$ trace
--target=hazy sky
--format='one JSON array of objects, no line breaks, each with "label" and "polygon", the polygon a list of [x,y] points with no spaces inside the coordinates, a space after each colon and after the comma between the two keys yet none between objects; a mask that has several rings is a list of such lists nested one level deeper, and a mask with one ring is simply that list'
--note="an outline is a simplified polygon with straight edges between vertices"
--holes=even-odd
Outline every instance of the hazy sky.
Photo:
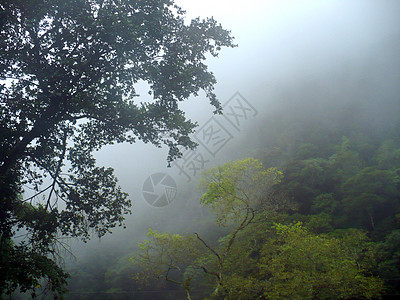
[{"label": "hazy sky", "polygon": [[[301,80],[325,77],[335,70],[355,68],[360,58],[368,56],[383,42],[399,34],[400,2],[396,0],[371,1],[367,0],[325,0],[313,1],[291,0],[263,1],[259,0],[237,1],[211,0],[194,1],[190,0],[180,0],[175,2],[186,10],[188,18],[213,16],[227,29],[231,30],[239,47],[224,49],[218,58],[210,58],[207,62],[217,79],[216,91],[221,103],[226,102],[237,90],[260,110],[267,108],[274,101],[273,96],[278,90]],[[112,152],[105,151],[105,156],[99,156],[103,163],[126,169],[123,173],[131,171],[130,176],[135,176],[136,171],[144,168],[150,172],[165,165],[166,149],[161,150],[149,145],[144,147],[138,144],[131,146],[111,146]],[[182,105],[188,116],[201,124],[211,117],[212,107],[201,93],[196,99],[191,99]],[[116,147],[122,152],[117,154]]]},{"label": "hazy sky", "polygon": [[[275,1],[255,0],[240,1],[208,0],[197,1],[187,0],[179,0],[175,2],[187,11],[188,20],[198,16],[203,18],[212,16],[227,29],[231,30],[239,47],[232,49],[224,49],[218,58],[211,58],[206,62],[217,78],[216,93],[222,103],[226,102],[237,90],[259,111],[257,118],[262,118],[262,112],[271,108],[285,92],[295,86],[302,92],[302,81],[317,87],[323,80],[326,87],[332,81],[331,90],[340,90],[341,86],[336,79],[342,77],[342,84],[351,85],[360,78],[372,73],[381,60],[390,67],[390,62],[385,62],[385,57],[391,50],[392,40],[399,40],[400,0],[328,0],[310,1],[294,0],[290,1],[280,0]],[[114,167],[123,189],[129,193],[134,201],[134,211],[139,211],[140,223],[147,213],[162,215],[165,210],[174,209],[174,203],[168,208],[158,209],[148,206],[142,198],[141,191],[145,179],[150,175],[157,172],[166,172],[179,177],[176,168],[166,169],[167,149],[160,149],[153,146],[138,143],[134,145],[123,145],[109,146],[97,155],[99,164]],[[191,99],[181,106],[189,117],[203,125],[212,115],[212,109],[202,93],[195,99]],[[214,163],[222,163],[230,150],[227,146]],[[241,139],[249,132],[243,131],[234,133],[234,138]]]}]

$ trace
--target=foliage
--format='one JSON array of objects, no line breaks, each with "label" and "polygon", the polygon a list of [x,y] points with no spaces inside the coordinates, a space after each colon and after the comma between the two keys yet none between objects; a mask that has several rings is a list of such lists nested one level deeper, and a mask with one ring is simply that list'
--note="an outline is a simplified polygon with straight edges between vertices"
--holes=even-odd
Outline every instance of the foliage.
[{"label": "foliage", "polygon": [[[170,0],[113,1],[93,0],[54,1],[42,0],[4,1],[0,2],[0,216],[1,252],[10,254],[23,251],[29,260],[36,256],[44,260],[55,251],[53,245],[60,235],[79,237],[87,241],[92,230],[101,236],[122,223],[131,203],[127,194],[121,191],[111,168],[97,167],[92,153],[105,145],[124,142],[134,143],[137,138],[160,147],[163,143],[169,147],[168,162],[179,156],[178,146],[192,148],[196,145],[188,138],[195,125],[186,119],[177,103],[203,90],[217,112],[222,110],[212,89],[216,79],[204,63],[206,53],[216,56],[223,46],[233,47],[232,36],[213,19],[195,19],[186,25],[184,21],[184,12]],[[26,276],[13,281],[25,286],[24,282],[33,278],[30,289],[46,271],[32,271],[21,262],[18,274]],[[135,85],[141,81],[147,83],[153,100],[140,103],[136,101]],[[7,241],[14,238],[17,229],[26,230],[27,243],[20,246],[7,246],[15,249],[5,249]],[[17,196],[26,187],[33,189],[36,195],[22,200]],[[14,272],[6,262],[8,258],[2,257],[1,274]],[[65,282],[66,275],[54,267],[54,272],[60,276],[60,282]],[[30,203],[34,209],[27,208],[26,203]],[[2,280],[1,288],[7,284]]]},{"label": "foliage", "polygon": [[274,184],[280,181],[282,177],[282,173],[275,168],[270,168],[265,170],[261,162],[253,158],[248,158],[242,160],[226,163],[225,165],[213,168],[205,172],[200,180],[200,186],[205,192],[200,200],[202,204],[210,206],[215,212],[218,224],[225,225],[228,220],[242,220],[247,213],[249,209],[255,209],[260,206],[265,199],[269,188]]},{"label": "foliage", "polygon": [[200,200],[203,204],[211,206],[215,212],[218,225],[226,225],[229,221],[234,223],[231,233],[220,239],[220,244],[217,250],[208,245],[198,234],[197,237],[210,251],[216,262],[213,272],[203,266],[203,270],[208,274],[215,276],[217,284],[212,294],[215,297],[228,293],[225,284],[225,276],[226,262],[230,257],[233,245],[239,233],[251,224],[260,209],[266,209],[275,210],[272,204],[271,198],[268,197],[268,191],[272,186],[280,181],[282,177],[282,173],[275,168],[264,169],[262,163],[256,159],[252,158],[245,159],[227,163],[222,166],[211,169],[205,172],[200,180],[200,186],[205,192]]},{"label": "foliage", "polygon": [[387,283],[387,287],[388,293],[396,293],[400,288],[400,284],[399,280],[400,276],[400,230],[394,230],[384,238],[386,239],[379,243],[376,248],[378,260],[378,268],[379,273],[382,277]]},{"label": "foliage", "polygon": [[[178,234],[163,233],[159,233],[155,230],[149,229],[147,234],[150,240],[146,240],[139,244],[139,248],[144,252],[139,258],[142,264],[151,271],[152,275],[158,277],[165,275],[162,277],[168,277],[167,273],[172,270],[176,270],[182,272],[182,267],[193,264],[200,254],[199,245],[200,247],[199,241],[193,236],[182,236]],[[135,262],[135,258],[131,258],[131,262]],[[138,276],[138,278],[144,279],[146,277]]]},{"label": "foliage", "polygon": [[[257,155],[265,164],[281,170],[284,176],[271,187],[264,181],[252,184],[250,180],[241,185],[242,180],[239,161],[224,165],[207,172],[210,180],[203,181],[203,204],[210,205],[222,227],[203,226],[209,219],[205,215],[199,223],[187,213],[191,228],[195,228],[204,242],[201,248],[206,251],[196,260],[196,266],[204,266],[208,272],[221,271],[222,277],[200,272],[187,265],[184,277],[192,277],[190,294],[199,299],[212,296],[231,299],[298,298],[314,299],[319,298],[331,299],[378,298],[400,293],[399,279],[400,269],[399,256],[400,204],[400,133],[399,108],[398,101],[390,95],[377,99],[364,97],[366,89],[359,99],[341,99],[327,96],[325,90],[318,101],[301,101],[296,103],[295,95],[289,98],[290,104],[279,111],[274,111],[253,130],[260,133],[246,136],[245,145],[260,147]],[[242,186],[253,187],[247,192],[255,196],[248,201],[239,200],[243,193],[238,192]],[[247,207],[251,222],[233,235],[246,216]],[[262,169],[249,162],[254,169],[252,175],[262,174]],[[182,197],[195,198],[196,194],[191,190]],[[221,269],[218,264],[223,253],[226,253]],[[217,295],[215,289],[218,282],[222,282]],[[162,290],[157,284],[152,284],[152,288]],[[229,251],[224,251],[233,238]],[[313,82],[313,91],[318,91]]]},{"label": "foliage", "polygon": [[[284,298],[377,298],[383,293],[396,293],[398,289],[398,266],[397,239],[399,224],[399,176],[397,161],[390,164],[381,157],[396,157],[398,143],[381,141],[384,146],[366,144],[366,138],[355,140],[338,135],[336,142],[329,145],[310,145],[300,144],[299,153],[276,152],[274,148],[277,165],[283,168],[283,173],[277,173],[275,185],[267,185],[266,174],[257,160],[238,161],[214,168],[204,174],[201,183],[204,193],[201,199],[202,203],[209,205],[216,214],[218,223],[234,230],[219,239],[219,245],[211,245],[203,239],[203,245],[209,246],[209,254],[200,260],[210,273],[216,271],[217,292],[206,278],[196,277],[201,282],[194,287],[207,287],[212,295],[229,299]],[[298,205],[288,205],[282,210],[277,210],[271,215],[271,209],[279,198],[284,204],[293,201]],[[236,232],[235,225],[246,219],[246,208],[250,211],[251,222]],[[250,174],[259,180],[254,182],[240,174]],[[251,172],[246,172],[244,166],[252,166]]]},{"label": "foliage", "polygon": [[[135,262],[143,268],[143,272],[136,275],[136,280],[142,280],[161,277],[178,284],[185,288],[188,300],[196,292],[196,288],[209,289],[212,298],[236,299],[250,299],[265,298],[270,299],[293,298],[297,299],[332,298],[373,298],[379,296],[383,288],[383,281],[370,272],[377,266],[374,244],[370,242],[365,232],[356,229],[350,230],[334,231],[328,234],[315,234],[299,222],[289,225],[284,225],[291,217],[282,211],[271,211],[271,206],[262,204],[272,199],[264,194],[273,184],[279,184],[282,174],[274,168],[265,170],[257,159],[245,159],[225,164],[205,172],[200,184],[205,190],[201,201],[215,209],[217,221],[225,214],[223,221],[217,224],[232,228],[228,234],[220,238],[217,245],[208,242],[199,235],[183,237],[179,235],[167,233],[162,234],[149,230],[150,241],[140,243],[141,253]],[[331,194],[325,194],[317,198],[321,202],[315,204],[315,210],[328,215],[334,211]],[[179,276],[171,281],[170,270],[179,270]],[[198,270],[203,270],[208,277],[201,276]]]},{"label": "foliage", "polygon": [[204,252],[200,245],[200,241],[193,235],[182,236],[177,234],[164,233],[160,233],[149,228],[148,233],[149,240],[146,240],[139,244],[142,254],[136,257],[132,257],[130,260],[144,270],[135,275],[135,280],[147,284],[153,279],[158,279],[162,278],[169,282],[182,286],[185,290],[190,300],[190,283],[192,279],[188,270],[189,267],[193,269],[200,268],[196,263],[198,259]]},{"label": "foliage", "polygon": [[[311,233],[304,228],[300,222],[292,225],[275,224],[275,229],[277,233],[277,238],[266,244],[262,252],[263,256],[260,268],[266,279],[266,284],[264,294],[266,298],[276,299],[287,298],[301,299],[354,298],[373,298],[378,296],[383,286],[383,281],[368,274],[367,270],[370,266],[360,263],[354,253],[355,245],[349,245],[346,240],[322,235],[316,235]],[[359,232],[355,232],[347,239],[354,241]]]},{"label": "foliage", "polygon": [[[312,233],[331,233],[341,229],[345,230],[362,229],[375,242],[376,254],[375,259],[376,263],[370,262],[371,273],[385,279],[385,288],[383,293],[396,293],[400,291],[397,277],[399,266],[396,262],[395,251],[391,250],[396,243],[391,238],[400,227],[397,217],[400,211],[399,200],[400,195],[398,154],[400,147],[398,117],[388,122],[382,115],[378,117],[380,124],[375,128],[366,121],[376,117],[376,100],[371,99],[361,104],[360,100],[352,99],[351,104],[347,104],[347,108],[352,107],[351,118],[342,111],[346,106],[334,104],[328,115],[326,110],[306,104],[294,114],[286,113],[284,119],[265,121],[264,128],[268,129],[273,127],[275,131],[264,132],[263,136],[266,143],[260,153],[267,161],[273,153],[274,165],[283,170],[284,179],[274,187],[272,192],[282,194],[296,203],[299,209],[288,217],[293,222],[302,221]],[[381,108],[397,110],[398,108],[388,103],[381,104]],[[364,115],[357,109],[365,104]],[[309,121],[310,111],[316,120]],[[284,131],[289,127],[291,132]]]},{"label": "foliage", "polygon": [[18,288],[22,293],[32,289],[32,297],[35,297],[38,289],[53,293],[60,292],[65,292],[66,279],[69,275],[59,267],[55,261],[33,250],[25,244],[14,245],[10,240],[2,248],[0,254],[2,258],[0,273],[1,291],[7,294],[9,294]]},{"label": "foliage", "polygon": [[[217,224],[221,226],[230,226],[230,233],[218,241],[220,245],[214,246],[206,241],[197,233],[193,236],[183,236],[167,233],[160,234],[149,229],[149,236],[153,239],[139,244],[144,254],[140,255],[141,266],[145,269],[144,275],[139,273],[136,278],[158,277],[163,273],[167,281],[172,281],[168,276],[170,271],[175,269],[187,274],[191,274],[194,278],[199,279],[196,269],[202,270],[213,279],[213,289],[212,296],[216,297],[226,295],[225,279],[226,263],[230,258],[233,245],[238,234],[251,224],[263,202],[267,204],[266,192],[271,186],[279,181],[282,175],[276,168],[265,169],[259,161],[253,158],[249,158],[227,163],[222,166],[211,169],[204,173],[200,181],[200,185],[205,192],[200,200],[202,204],[211,206],[216,214]],[[188,298],[190,298],[190,282],[192,277],[173,281],[183,286],[187,293]]]}]

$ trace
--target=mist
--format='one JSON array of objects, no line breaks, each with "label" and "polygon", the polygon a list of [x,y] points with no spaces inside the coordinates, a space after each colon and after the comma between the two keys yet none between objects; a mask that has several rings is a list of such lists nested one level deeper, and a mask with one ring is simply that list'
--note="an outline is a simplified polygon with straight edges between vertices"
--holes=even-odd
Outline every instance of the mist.
[{"label": "mist", "polygon": [[[357,108],[363,111],[366,118],[374,114],[374,119],[364,120],[366,126],[370,123],[375,129],[398,117],[400,83],[400,31],[398,24],[400,5],[395,1],[254,1],[247,2],[205,1],[197,4],[179,0],[177,4],[186,10],[188,19],[196,17],[213,17],[232,32],[238,47],[233,49],[224,49],[218,58],[210,58],[207,62],[217,79],[216,93],[221,103],[225,103],[237,92],[247,99],[259,113],[255,117],[247,119],[240,131],[232,132],[234,137],[204,169],[241,156],[249,156],[248,151],[258,146],[252,137],[274,113],[284,112],[288,114],[301,110],[310,112],[300,117],[305,118],[327,116],[330,110],[344,109],[351,103],[362,104]],[[167,150],[139,142],[133,145],[120,145],[108,146],[97,153],[98,164],[113,167],[124,191],[128,192],[133,200],[133,215],[127,217],[128,229],[117,229],[100,243],[93,241],[96,247],[100,247],[108,241],[115,243],[136,237],[139,231],[151,226],[163,228],[165,224],[155,226],[160,218],[167,221],[170,214],[178,211],[185,199],[179,199],[179,188],[188,180],[175,167],[168,168],[166,160]],[[141,193],[144,182],[148,176],[159,171],[170,174],[179,182],[178,193],[174,202],[164,208],[155,208],[147,204]],[[199,127],[214,115],[203,94],[181,104],[189,118],[198,122]],[[255,143],[243,147],[247,139]],[[189,184],[197,185],[195,176]],[[90,251],[86,244],[81,251]],[[173,219],[180,216],[178,212]]]},{"label": "mist", "polygon": [[[148,227],[161,232],[193,233],[196,227],[210,212],[199,203],[201,192],[198,187],[198,180],[201,173],[215,166],[247,157],[263,158],[263,149],[272,145],[275,131],[294,121],[292,140],[296,139],[300,133],[296,130],[301,127],[328,126],[337,119],[350,120],[362,131],[380,138],[398,128],[400,112],[400,29],[399,24],[400,2],[395,0],[377,1],[360,0],[342,1],[263,1],[259,0],[241,1],[190,1],[178,0],[177,4],[186,10],[187,19],[213,17],[235,36],[236,48],[223,49],[218,57],[208,57],[206,63],[217,79],[215,92],[222,105],[239,98],[250,108],[240,119],[240,126],[232,123],[223,115],[214,115],[204,92],[179,104],[188,118],[198,123],[197,141],[201,140],[201,130],[206,122],[218,122],[226,132],[226,143],[212,153],[201,143],[195,151],[184,152],[184,156],[200,154],[207,158],[185,175],[179,166],[186,163],[182,158],[169,165],[167,161],[168,149],[138,141],[134,144],[118,144],[104,147],[94,155],[98,165],[113,168],[123,191],[128,193],[133,202],[132,214],[126,216],[126,228],[118,227],[100,239],[94,237],[87,244],[73,239],[68,242],[72,256],[66,253],[65,258],[67,270],[76,270],[106,255],[113,264],[134,255],[139,242],[146,238]],[[177,185],[171,203],[157,206],[150,204],[144,192],[146,179],[158,173],[170,176]],[[139,101],[148,99],[145,86],[138,86]],[[213,224],[202,224],[199,233],[211,234],[208,230]],[[226,229],[210,229],[215,235],[227,233]],[[223,113],[229,113],[227,104]]]}]

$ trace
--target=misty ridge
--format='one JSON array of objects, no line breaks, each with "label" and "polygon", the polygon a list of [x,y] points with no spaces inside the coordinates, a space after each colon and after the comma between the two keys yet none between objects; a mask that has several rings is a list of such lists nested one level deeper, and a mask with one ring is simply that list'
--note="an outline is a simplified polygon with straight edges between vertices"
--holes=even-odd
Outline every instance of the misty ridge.
[{"label": "misty ridge", "polygon": [[[283,3],[251,1],[260,8],[256,11],[233,2],[231,14],[222,6],[203,10],[183,1],[175,1],[186,10],[187,19],[167,1],[80,1],[74,4],[42,1],[35,9],[27,3],[15,4],[10,1],[0,4],[1,18],[0,82],[1,134],[1,237],[0,294],[6,299],[206,299],[359,299],[387,299],[400,294],[400,30],[397,24],[400,5],[396,2],[353,1],[348,3],[300,1],[304,6],[288,1]],[[213,15],[222,26],[210,19],[188,22],[197,12],[202,18]],[[66,17],[60,24],[50,20]],[[118,67],[128,61],[132,68]],[[130,23],[131,13],[139,21]],[[30,135],[32,140],[20,150]],[[222,108],[222,114],[212,114]],[[75,36],[66,34],[68,28]]]}]

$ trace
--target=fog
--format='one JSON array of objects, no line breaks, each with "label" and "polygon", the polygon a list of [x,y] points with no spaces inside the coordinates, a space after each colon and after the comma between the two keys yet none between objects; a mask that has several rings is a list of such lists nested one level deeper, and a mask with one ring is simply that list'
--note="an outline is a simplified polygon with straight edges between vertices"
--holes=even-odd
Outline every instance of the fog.
[{"label": "fog", "polygon": [[[257,147],[261,147],[265,141],[259,141],[255,133],[262,131],[265,121],[283,108],[295,112],[298,108],[310,107],[310,119],[314,113],[329,115],[329,110],[351,101],[366,102],[366,106],[359,106],[369,116],[372,108],[376,113],[376,119],[364,120],[365,124],[369,123],[379,132],[379,128],[384,128],[383,120],[389,123],[398,116],[399,110],[387,109],[389,102],[398,101],[400,74],[400,30],[399,26],[400,4],[397,0],[385,1],[352,0],[348,1],[266,1],[257,0],[242,1],[187,1],[181,0],[176,3],[186,10],[188,20],[199,16],[203,18],[212,16],[227,29],[231,30],[238,48],[223,49],[218,58],[208,58],[207,64],[214,73],[218,82],[215,91],[221,103],[227,103],[238,91],[254,109],[236,130],[222,115],[215,117],[230,134],[231,138],[214,156],[210,155],[202,170],[233,159],[249,156]],[[168,168],[167,159],[167,149],[138,142],[132,145],[127,144],[108,146],[96,153],[97,164],[113,167],[123,190],[128,193],[133,201],[132,214],[126,217],[127,229],[116,228],[113,233],[99,240],[94,237],[87,245],[71,240],[73,253],[78,259],[72,263],[79,265],[81,259],[95,250],[99,251],[110,246],[128,252],[143,238],[148,227],[159,230],[179,227],[183,230],[184,213],[189,209],[200,209],[193,199],[182,199],[182,192],[193,189],[195,194],[198,171],[187,179],[174,164]],[[169,174],[177,183],[176,196],[170,205],[155,207],[147,203],[142,194],[143,184],[149,176],[156,173]],[[213,117],[212,110],[204,94],[200,93],[198,97],[193,97],[181,105],[188,118],[198,122],[200,128]],[[206,155],[206,150],[200,145],[198,151]],[[141,87],[137,91],[143,95],[145,88]]]}]

